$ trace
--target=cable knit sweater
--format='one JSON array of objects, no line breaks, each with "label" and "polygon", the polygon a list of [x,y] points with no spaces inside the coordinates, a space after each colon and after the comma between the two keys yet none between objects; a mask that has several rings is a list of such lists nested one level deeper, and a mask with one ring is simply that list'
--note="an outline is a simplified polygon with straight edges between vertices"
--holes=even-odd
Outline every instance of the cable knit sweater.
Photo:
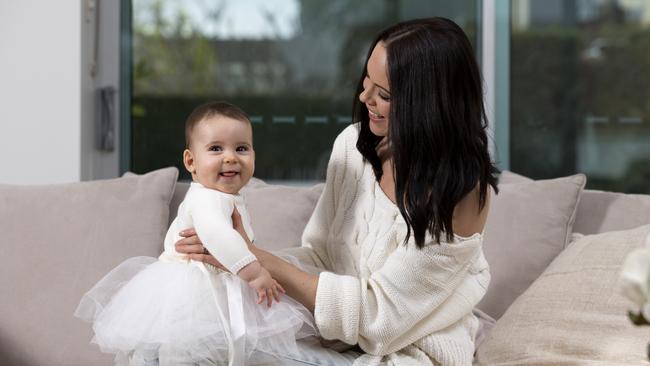
[{"label": "cable knit sweater", "polygon": [[314,314],[317,326],[324,338],[340,340],[351,345],[358,344],[366,353],[356,360],[354,365],[471,365],[478,322],[471,310],[485,294],[490,278],[488,266],[482,251],[482,235],[477,233],[470,237],[455,236],[454,242],[435,243],[429,234],[424,248],[418,250],[412,237],[405,246],[406,225],[397,207],[384,193],[377,182],[371,166],[365,162],[356,148],[358,125],[352,125],[344,130],[336,139],[328,166],[326,185],[313,214],[303,233],[303,246],[290,252],[305,264],[317,267],[322,270],[319,276]]}]

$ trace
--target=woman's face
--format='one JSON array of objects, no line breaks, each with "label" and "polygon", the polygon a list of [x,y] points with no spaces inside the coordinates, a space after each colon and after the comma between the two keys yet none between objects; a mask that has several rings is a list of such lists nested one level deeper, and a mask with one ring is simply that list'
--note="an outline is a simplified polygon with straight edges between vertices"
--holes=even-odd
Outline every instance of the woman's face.
[{"label": "woman's face", "polygon": [[374,135],[383,137],[388,134],[390,103],[390,92],[388,78],[387,58],[386,49],[383,42],[379,42],[374,48],[366,66],[366,75],[363,84],[363,90],[359,97],[360,101],[365,104],[369,112],[369,126],[371,131]]}]

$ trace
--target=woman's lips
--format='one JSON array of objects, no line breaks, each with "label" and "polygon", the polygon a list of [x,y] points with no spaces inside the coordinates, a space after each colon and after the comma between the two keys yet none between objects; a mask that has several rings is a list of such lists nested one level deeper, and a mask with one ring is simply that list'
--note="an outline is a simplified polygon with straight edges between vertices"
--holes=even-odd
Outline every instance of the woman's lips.
[{"label": "woman's lips", "polygon": [[375,122],[379,122],[384,120],[384,117],[380,115],[374,113],[369,110],[368,109],[369,119]]}]

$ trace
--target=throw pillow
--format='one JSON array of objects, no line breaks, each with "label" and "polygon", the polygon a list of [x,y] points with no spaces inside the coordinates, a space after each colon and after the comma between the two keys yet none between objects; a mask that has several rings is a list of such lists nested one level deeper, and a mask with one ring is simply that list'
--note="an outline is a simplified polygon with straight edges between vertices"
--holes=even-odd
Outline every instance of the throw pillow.
[{"label": "throw pillow", "polygon": [[650,335],[650,327],[634,327],[626,316],[627,310],[634,309],[633,304],[621,294],[619,272],[625,257],[632,250],[642,246],[650,228],[650,224],[635,229],[584,236],[574,242],[554,260],[548,268],[522,296],[518,298],[497,323],[478,350],[476,360],[477,365],[572,365],[583,364],[606,365],[647,365],[646,351]]},{"label": "throw pillow", "polygon": [[303,231],[314,209],[325,184],[321,183],[310,186],[288,186],[268,184],[257,184],[253,186],[249,185],[242,190],[249,212],[253,229],[255,233],[255,243],[262,248],[273,251],[285,248],[301,246]]},{"label": "throw pillow", "polygon": [[499,184],[521,183],[529,182],[533,182],[536,181],[532,179],[522,175],[509,171],[505,170],[507,171],[502,171],[500,176],[499,177]]},{"label": "throw pillow", "polygon": [[143,175],[107,180],[56,185],[30,186],[0,185],[0,231],[2,235],[0,246],[0,350],[3,361],[18,365],[112,365],[112,356],[100,353],[96,345],[91,345],[92,331],[89,325],[72,316],[82,295],[110,270],[126,258],[139,255],[156,256],[160,254],[167,227],[169,204],[178,173],[177,168],[166,168]]},{"label": "throw pillow", "polygon": [[486,258],[489,264],[492,277],[488,291],[477,307],[497,320],[508,307],[544,270],[548,265],[569,243],[577,207],[586,179],[584,175],[579,174],[569,177],[547,180],[518,183],[499,183],[500,193],[493,197],[485,230],[483,247]]},{"label": "throw pillow", "polygon": [[[628,194],[596,190],[584,190],[581,196],[577,211],[573,231],[584,234],[592,234],[610,231],[631,229],[650,222],[650,195],[642,194]],[[532,179],[505,170],[500,177],[500,182],[505,183],[530,182]]]}]

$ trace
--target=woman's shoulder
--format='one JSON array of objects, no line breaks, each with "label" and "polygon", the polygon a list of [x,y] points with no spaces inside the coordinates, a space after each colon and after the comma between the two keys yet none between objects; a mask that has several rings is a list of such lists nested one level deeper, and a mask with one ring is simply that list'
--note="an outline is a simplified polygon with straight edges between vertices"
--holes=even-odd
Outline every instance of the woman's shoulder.
[{"label": "woman's shoulder", "polygon": [[453,215],[453,223],[454,233],[459,237],[471,237],[476,234],[483,232],[486,223],[491,201],[492,188],[488,186],[485,198],[485,204],[482,208],[480,202],[480,187],[478,183],[475,188],[466,195],[455,207]]},{"label": "woman's shoulder", "polygon": [[354,147],[356,150],[356,144],[358,139],[360,127],[360,123],[353,123],[340,132],[336,138],[334,144],[334,149],[338,148],[343,149],[341,148],[346,148]]},{"label": "woman's shoulder", "polygon": [[330,167],[338,171],[346,171],[350,169],[354,170],[358,170],[362,169],[364,163],[363,158],[356,146],[359,134],[359,124],[355,123],[347,127],[339,133],[334,142],[330,159]]}]

